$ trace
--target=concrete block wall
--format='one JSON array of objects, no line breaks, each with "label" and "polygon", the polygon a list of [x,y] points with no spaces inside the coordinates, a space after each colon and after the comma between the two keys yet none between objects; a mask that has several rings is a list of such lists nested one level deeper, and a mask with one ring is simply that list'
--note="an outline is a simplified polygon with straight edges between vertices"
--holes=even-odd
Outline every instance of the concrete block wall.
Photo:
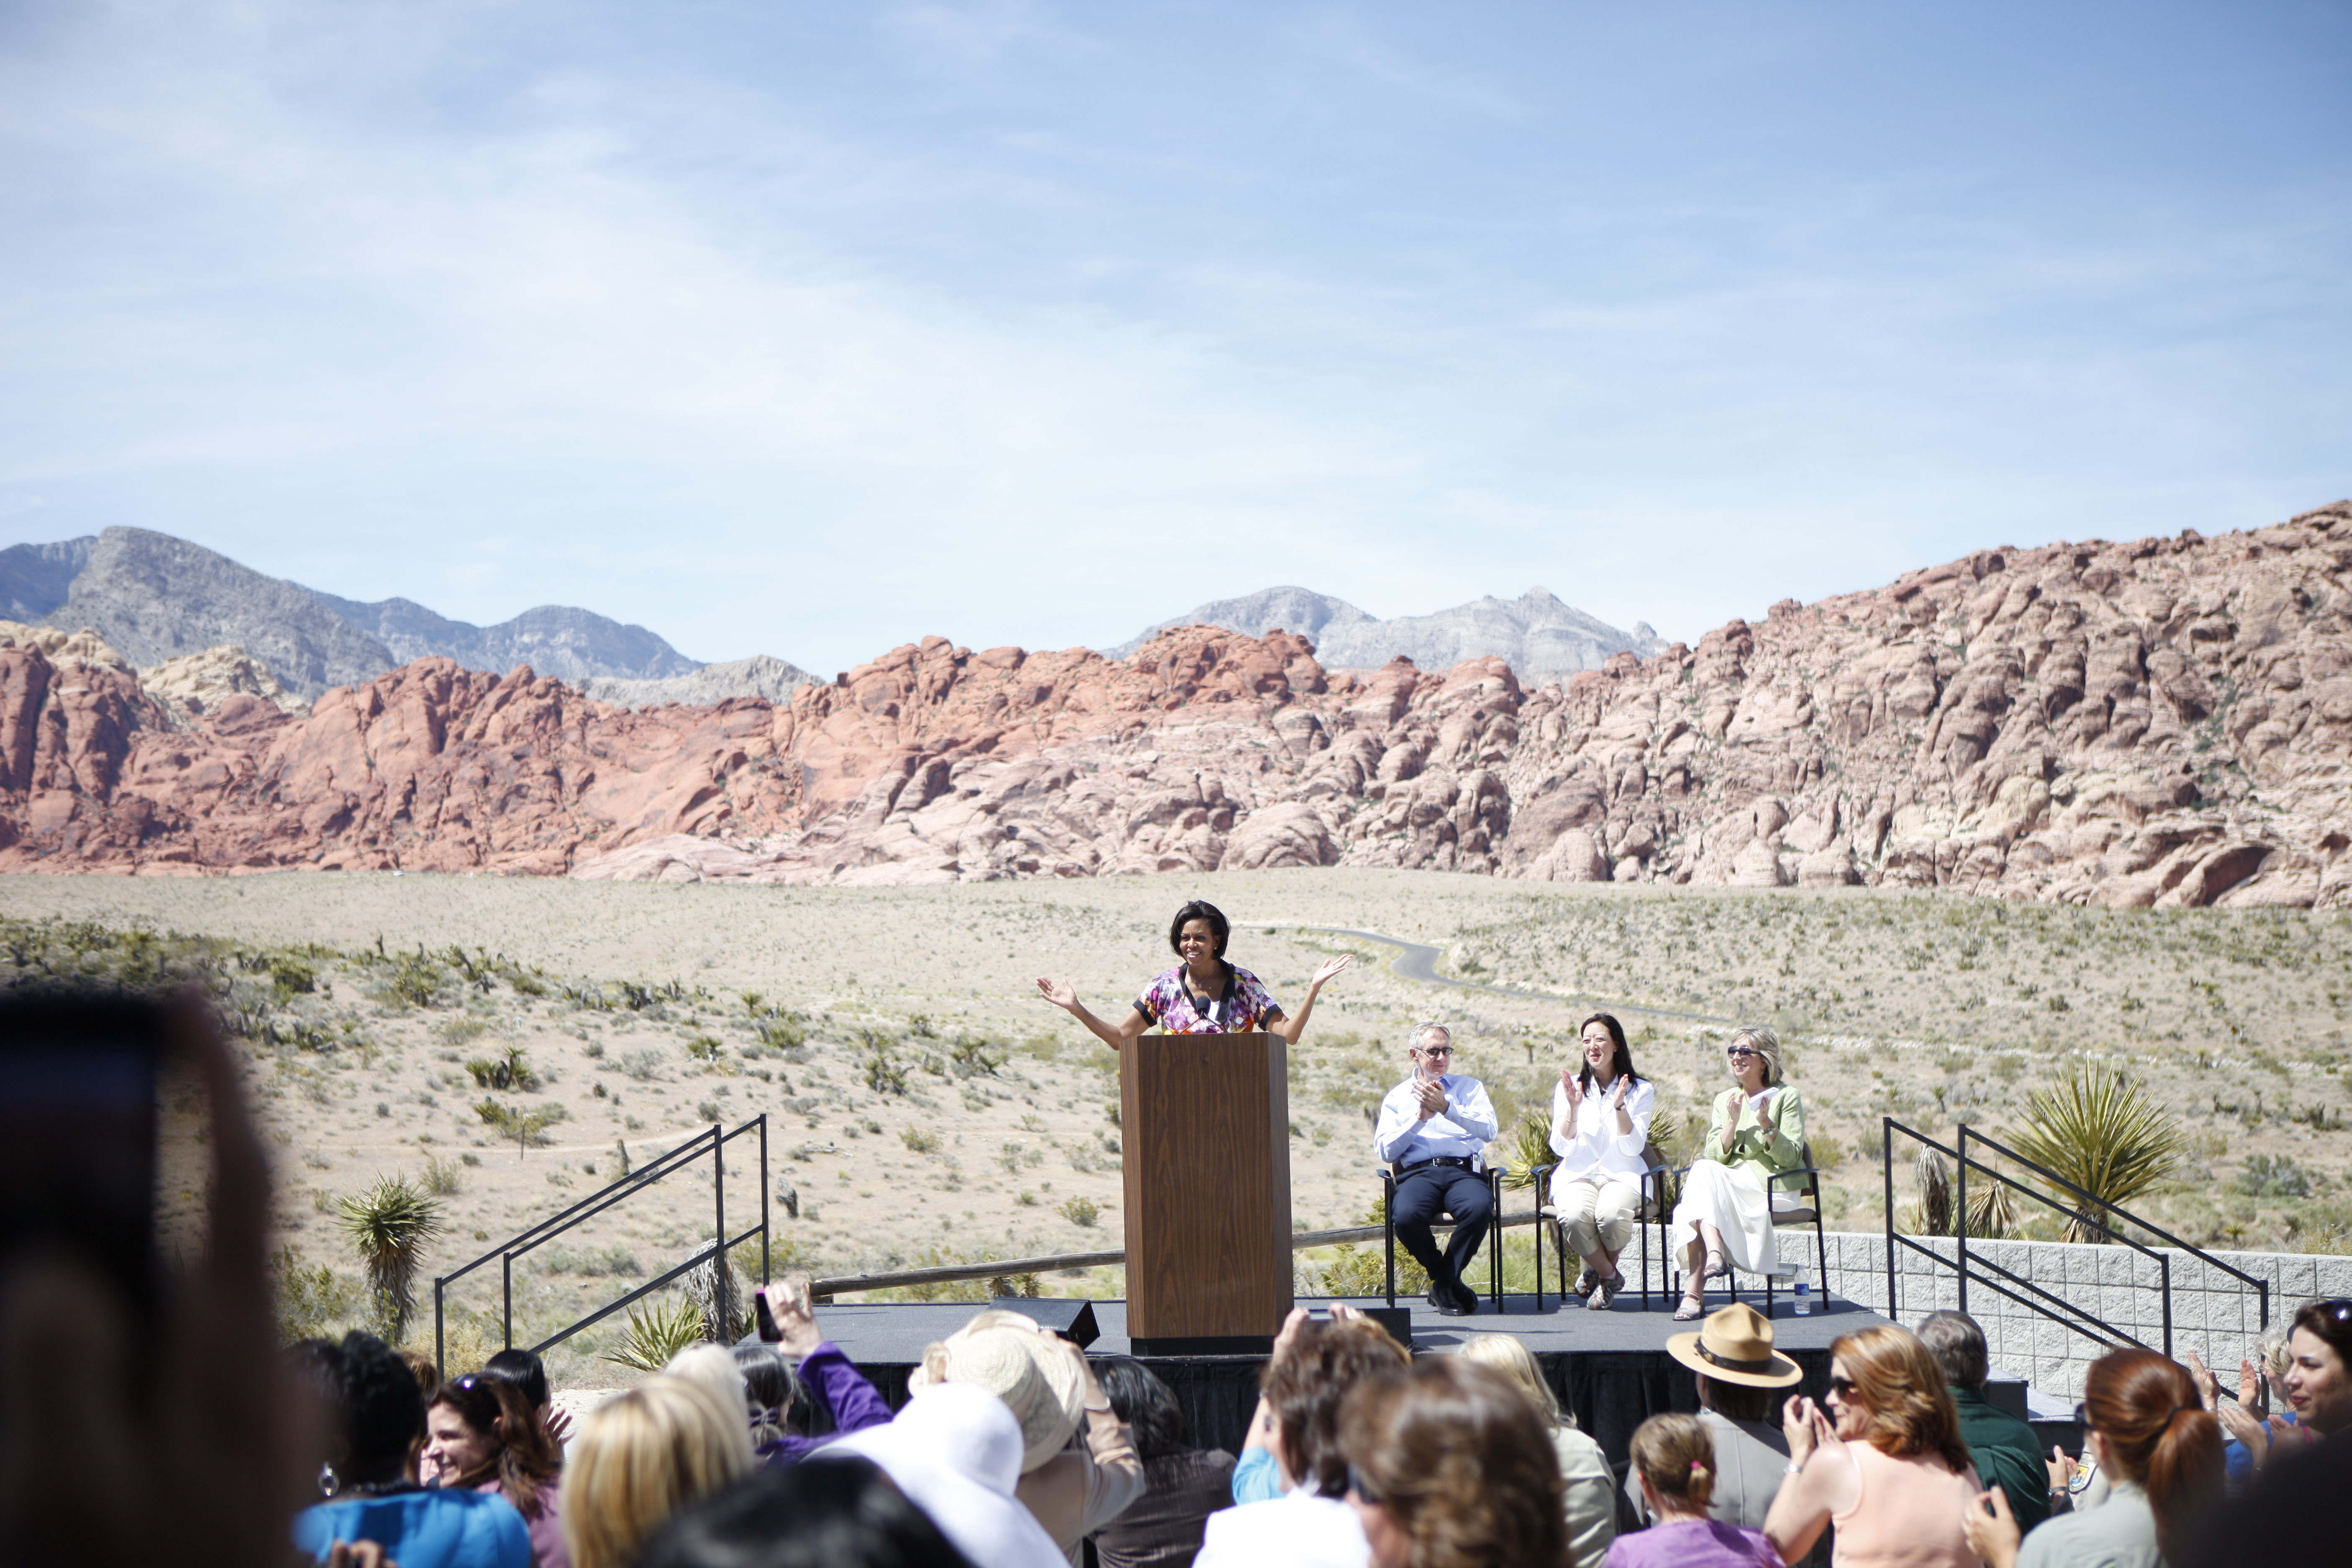
[{"label": "concrete block wall", "polygon": [[[2127,1247],[1971,1240],[1968,1311],[1984,1326],[1994,1365],[2046,1395],[2079,1399],[2084,1369],[2105,1350],[2098,1342],[2011,1300],[1981,1282],[1995,1264],[2158,1350],[2164,1348],[2162,1271],[2157,1260]],[[2193,1350],[2229,1383],[2260,1331],[2260,1303],[2253,1289],[2183,1251],[2158,1248],[2169,1266],[2173,1354],[2178,1358]],[[2270,1320],[2280,1321],[2309,1297],[2352,1297],[2352,1257],[2217,1251],[2219,1260],[2270,1284]],[[1938,1255],[1936,1262],[1897,1244],[1895,1317],[1908,1327],[1929,1311],[1960,1307],[1953,1237],[1912,1237]],[[1829,1279],[1813,1285],[1877,1311],[1887,1312],[1886,1240],[1882,1233],[1828,1233]],[[1782,1268],[1817,1268],[1812,1233],[1791,1227],[1776,1237]],[[2004,1279],[2010,1289],[2029,1297],[2032,1292]]]}]

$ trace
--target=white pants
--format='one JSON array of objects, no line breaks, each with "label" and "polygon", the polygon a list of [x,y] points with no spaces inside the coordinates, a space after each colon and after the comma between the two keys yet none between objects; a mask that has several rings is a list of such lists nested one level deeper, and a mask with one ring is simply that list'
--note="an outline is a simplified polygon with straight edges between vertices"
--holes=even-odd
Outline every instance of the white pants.
[{"label": "white pants", "polygon": [[1701,1221],[1714,1226],[1721,1234],[1727,1261],[1735,1268],[1756,1275],[1779,1271],[1769,1201],[1761,1182],[1746,1168],[1733,1168],[1706,1158],[1691,1165],[1672,1217],[1670,1252],[1678,1258],[1699,1235],[1697,1227]]},{"label": "white pants", "polygon": [[1604,1250],[1612,1254],[1622,1252],[1631,1238],[1640,1192],[1635,1182],[1618,1176],[1602,1174],[1585,1176],[1554,1185],[1553,1203],[1567,1247],[1580,1258]]}]

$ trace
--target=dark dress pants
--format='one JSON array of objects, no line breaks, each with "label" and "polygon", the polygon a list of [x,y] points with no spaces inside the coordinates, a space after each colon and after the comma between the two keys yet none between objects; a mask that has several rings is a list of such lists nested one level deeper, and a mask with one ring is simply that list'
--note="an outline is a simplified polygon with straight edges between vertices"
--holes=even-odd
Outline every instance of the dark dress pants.
[{"label": "dark dress pants", "polygon": [[[1454,1166],[1426,1165],[1403,1174],[1397,1182],[1393,1215],[1398,1239],[1435,1281],[1455,1288],[1462,1287],[1464,1272],[1479,1247],[1492,1219],[1492,1205],[1488,1184],[1482,1175]],[[1432,1222],[1442,1213],[1451,1213],[1455,1222],[1446,1251],[1442,1257],[1436,1250]]]}]

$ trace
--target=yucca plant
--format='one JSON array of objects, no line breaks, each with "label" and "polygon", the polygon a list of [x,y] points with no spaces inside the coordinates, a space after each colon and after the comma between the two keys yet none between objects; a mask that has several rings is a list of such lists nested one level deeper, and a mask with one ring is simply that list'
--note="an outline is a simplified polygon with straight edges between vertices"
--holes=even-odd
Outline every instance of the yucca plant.
[{"label": "yucca plant", "polygon": [[1503,1186],[1514,1189],[1524,1189],[1535,1184],[1537,1168],[1552,1163],[1557,1158],[1550,1147],[1550,1123],[1548,1116],[1530,1111],[1518,1123],[1512,1136],[1507,1162],[1512,1168],[1509,1174],[1503,1178]]},{"label": "yucca plant", "polygon": [[751,1298],[752,1288],[747,1276],[730,1260],[727,1269],[727,1302],[723,1321],[719,1308],[719,1276],[712,1263],[707,1260],[679,1278],[678,1288],[701,1315],[704,1327],[703,1337],[720,1343],[731,1343],[748,1331],[752,1310]]},{"label": "yucca plant", "polygon": [[442,1205],[404,1177],[380,1176],[370,1189],[341,1200],[341,1224],[366,1271],[378,1317],[387,1330],[384,1338],[395,1343],[403,1340],[414,1304],[414,1283],[425,1247],[442,1233]]},{"label": "yucca plant", "polygon": [[2171,1173],[2185,1146],[2179,1124],[2120,1072],[2079,1066],[2052,1088],[2032,1091],[2022,1130],[2010,1135],[2019,1152],[2090,1194],[2093,1202],[2083,1206],[2069,1222],[2065,1239],[2075,1242],[2109,1240],[2094,1224],[2106,1220],[2109,1210],[2155,1187]]},{"label": "yucca plant", "polygon": [[680,1295],[642,1310],[633,1307],[628,1312],[628,1324],[622,1343],[604,1355],[605,1360],[641,1372],[658,1372],[678,1352],[705,1340],[705,1323],[701,1309],[692,1300]]},{"label": "yucca plant", "polygon": [[1915,1176],[1919,1198],[1908,1216],[1915,1232],[1929,1236],[1948,1236],[1952,1234],[1952,1194],[1949,1171],[1942,1156],[1935,1150],[1922,1145],[1915,1161]]},{"label": "yucca plant", "polygon": [[1969,1235],[1974,1239],[2004,1239],[2014,1236],[2019,1222],[2013,1192],[2006,1185],[1980,1173],[1970,1184],[1966,1208]]}]

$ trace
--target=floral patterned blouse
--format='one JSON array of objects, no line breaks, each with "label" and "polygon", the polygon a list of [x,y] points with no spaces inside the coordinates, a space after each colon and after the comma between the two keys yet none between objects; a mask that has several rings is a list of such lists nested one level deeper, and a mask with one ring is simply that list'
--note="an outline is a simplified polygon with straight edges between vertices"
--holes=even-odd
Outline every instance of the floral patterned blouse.
[{"label": "floral patterned blouse", "polygon": [[1255,975],[1236,965],[1227,964],[1228,979],[1222,997],[1202,998],[1188,992],[1184,983],[1185,967],[1181,964],[1157,977],[1135,1001],[1134,1006],[1164,1033],[1249,1033],[1266,1028],[1268,1020],[1283,1011]]}]

